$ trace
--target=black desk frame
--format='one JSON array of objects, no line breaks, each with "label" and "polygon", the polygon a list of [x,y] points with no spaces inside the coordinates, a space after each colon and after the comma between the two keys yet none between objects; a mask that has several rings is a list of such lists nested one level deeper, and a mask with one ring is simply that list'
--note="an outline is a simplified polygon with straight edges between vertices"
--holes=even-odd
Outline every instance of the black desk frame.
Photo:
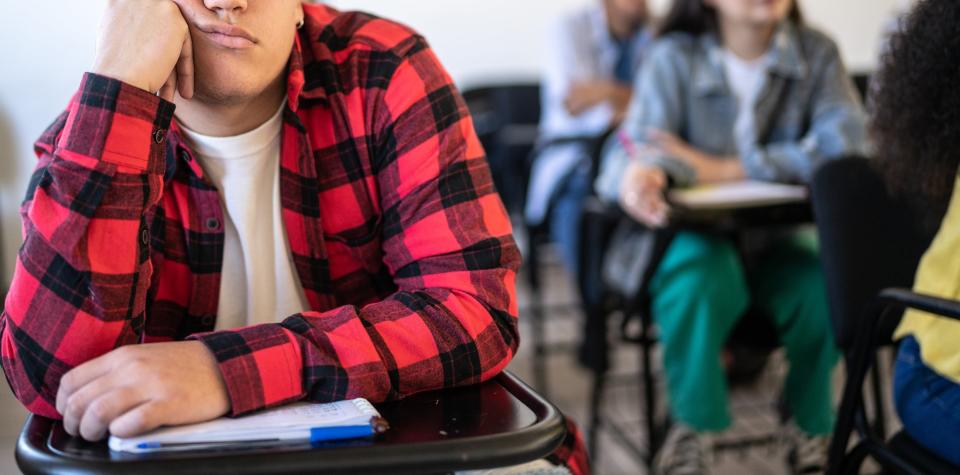
[{"label": "black desk frame", "polygon": [[[498,385],[533,413],[534,423],[507,433],[437,440],[416,443],[386,445],[375,442],[364,445],[331,446],[318,449],[285,449],[262,452],[195,453],[174,458],[169,456],[126,460],[114,460],[108,457],[75,457],[52,449],[50,441],[59,422],[32,415],[27,421],[16,446],[16,458],[19,466],[26,474],[134,474],[175,473],[179,475],[221,473],[239,474],[282,473],[347,473],[355,474],[378,473],[448,473],[454,471],[516,465],[545,457],[559,446],[566,434],[564,418],[555,407],[509,373],[503,373],[484,385]],[[439,400],[452,394],[466,394],[470,391],[480,391],[478,386],[414,396]]]}]

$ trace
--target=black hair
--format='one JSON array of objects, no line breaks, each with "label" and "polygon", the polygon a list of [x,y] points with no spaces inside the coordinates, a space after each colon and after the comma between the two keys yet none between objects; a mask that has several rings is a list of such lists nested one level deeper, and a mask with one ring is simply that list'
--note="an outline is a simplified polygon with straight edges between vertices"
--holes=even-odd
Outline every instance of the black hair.
[{"label": "black hair", "polygon": [[898,30],[891,38],[872,92],[873,114],[870,126],[871,137],[876,148],[877,164],[884,173],[889,187],[897,194],[918,198],[931,215],[942,214],[948,204],[960,163],[960,2],[953,0],[925,0],[918,3],[909,15],[902,19]]},{"label": "black hair", "polygon": [[[673,0],[672,6],[658,30],[658,37],[674,32],[682,32],[697,36],[706,32],[716,33],[718,29],[718,14],[715,8],[705,4],[705,0]],[[788,14],[788,19],[797,25],[803,25],[803,17],[797,0],[793,0],[792,5]]]}]

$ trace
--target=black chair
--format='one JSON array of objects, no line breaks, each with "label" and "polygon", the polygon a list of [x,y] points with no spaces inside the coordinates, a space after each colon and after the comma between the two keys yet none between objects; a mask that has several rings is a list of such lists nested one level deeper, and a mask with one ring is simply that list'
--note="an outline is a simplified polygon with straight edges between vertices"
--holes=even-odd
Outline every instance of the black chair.
[{"label": "black chair", "polygon": [[[538,84],[518,83],[484,86],[464,90],[463,94],[473,119],[475,128],[484,147],[496,187],[508,210],[512,216],[522,216],[533,162],[538,152],[549,144],[539,143],[540,97],[540,88]],[[524,226],[525,239],[523,248],[525,277],[531,293],[531,303],[524,313],[529,316],[534,350],[533,361],[534,386],[546,395],[548,391],[546,360],[548,354],[567,349],[561,345],[546,345],[545,322],[547,313],[554,314],[574,310],[568,306],[547,308],[543,300],[540,250],[548,240],[545,226]]]},{"label": "black chair", "polygon": [[862,100],[866,101],[868,98],[872,74],[868,72],[859,72],[850,75],[851,78]]},{"label": "black chair", "polygon": [[[891,335],[888,330],[897,324],[905,309],[912,308],[955,320],[960,320],[960,302],[953,301],[917,294],[904,289],[891,288],[882,291],[871,306],[871,310],[857,334],[847,360],[847,378],[840,407],[837,424],[831,444],[827,475],[858,474],[865,459],[870,456],[888,473],[915,475],[960,475],[960,467],[952,464],[926,449],[910,437],[905,431],[901,431],[885,442],[884,437],[871,427],[863,403],[863,385],[871,366],[875,366],[877,349],[889,344]],[[847,451],[850,435],[856,429],[859,439],[852,449]]]},{"label": "black chair", "polygon": [[[827,163],[818,170],[813,179],[812,198],[817,219],[822,259],[836,345],[845,353],[852,351],[854,339],[870,316],[864,314],[864,310],[882,289],[890,287],[911,287],[919,260],[933,238],[936,228],[920,221],[916,212],[908,202],[892,198],[878,173],[873,170],[867,159],[851,158]],[[883,391],[884,378],[874,361],[871,382],[874,401],[873,430],[882,435],[886,428]]]},{"label": "black chair", "polygon": [[[470,111],[478,135],[485,148],[496,186],[512,216],[522,216],[533,163],[540,151],[552,146],[571,143],[583,143],[595,158],[607,135],[567,137],[544,141],[539,138],[540,102],[540,85],[525,83],[513,83],[464,89],[463,95]],[[578,303],[547,306],[543,296],[543,251],[549,240],[548,233],[549,221],[553,216],[548,216],[544,224],[536,226],[524,225],[525,237],[523,252],[525,277],[531,294],[531,303],[524,313],[529,317],[532,329],[529,336],[532,340],[534,385],[545,395],[549,392],[546,365],[547,355],[572,350],[567,343],[546,344],[546,318],[572,314],[581,308]],[[591,175],[596,176],[599,164],[594,162]],[[581,284],[584,278],[577,276]]]},{"label": "black chair", "polygon": [[[659,408],[656,370],[653,364],[653,352],[658,342],[655,332],[648,285],[678,230],[683,229],[723,234],[737,241],[742,234],[752,229],[805,223],[811,221],[810,208],[803,203],[780,206],[738,210],[704,218],[680,219],[668,228],[656,231],[650,260],[641,281],[640,290],[636,295],[608,295],[604,298],[605,306],[601,306],[590,315],[595,329],[591,331],[595,366],[590,408],[589,440],[592,459],[597,460],[597,435],[603,427],[637,458],[650,468],[671,424],[669,418],[659,417]],[[640,383],[643,396],[640,401],[640,409],[648,438],[646,450],[633,443],[619,419],[603,417],[602,402],[610,381],[606,340],[607,317],[616,312],[622,313],[619,334],[622,342],[640,345]],[[729,336],[727,348],[734,355],[742,356],[727,374],[729,380],[748,381],[761,373],[768,357],[781,344],[769,316],[749,308]],[[627,217],[617,208],[595,200],[585,205],[584,234],[598,241],[584,244],[584,249],[604,248],[616,223]],[[717,451],[747,449],[757,446],[766,446],[777,442],[776,434],[771,433],[715,443]],[[788,417],[780,400],[775,403],[783,420]],[[636,378],[629,378],[626,382],[636,384]],[[638,329],[630,330],[634,321]],[[602,260],[602,255],[591,258]]]},{"label": "black chair", "polygon": [[[886,430],[884,415],[883,379],[877,363],[877,347],[891,344],[890,337],[899,318],[880,320],[878,314],[909,306],[926,305],[933,301],[902,291],[883,291],[886,287],[912,287],[915,270],[923,253],[932,241],[939,220],[922,221],[909,203],[891,196],[879,175],[864,158],[851,158],[827,163],[818,170],[813,179],[812,199],[817,220],[821,251],[834,334],[838,345],[845,353],[848,376],[831,450],[829,466],[831,473],[850,473],[858,469],[867,451],[878,451],[874,458],[897,472],[904,467],[893,461],[882,448]],[[923,452],[914,450],[915,444],[903,433],[891,440],[891,447],[910,457]],[[868,418],[863,402],[863,384],[870,369],[875,412]],[[850,434],[855,425],[862,443],[848,457],[844,456]],[[950,305],[941,308],[949,316]],[[903,473],[925,473],[922,469]],[[922,456],[921,460],[933,460]]]},{"label": "black chair", "polygon": [[[558,305],[547,305],[543,295],[543,254],[546,244],[550,243],[549,232],[550,223],[554,219],[567,219],[567,217],[555,216],[550,205],[547,216],[542,223],[535,225],[524,224],[526,239],[524,253],[526,274],[532,301],[529,313],[533,328],[531,335],[534,350],[533,363],[535,386],[545,394],[549,394],[546,360],[549,354],[572,351],[569,343],[548,344],[546,338],[546,319],[582,311],[587,317],[584,323],[584,334],[578,343],[581,363],[590,356],[584,356],[594,335],[594,328],[590,315],[596,311],[600,299],[590,282],[599,282],[600,269],[596,264],[602,255],[603,246],[594,239],[587,237],[581,239],[577,266],[580,270],[579,274],[574,276],[579,298],[576,302],[568,302]],[[602,148],[610,131],[598,136],[566,137],[539,143],[531,154],[531,166],[538,154],[552,146],[572,144],[581,144],[591,157],[590,179],[594,180],[599,170],[599,159]],[[581,210],[581,234],[596,232]],[[526,179],[530,179],[529,170]]]},{"label": "black chair", "polygon": [[522,212],[525,199],[527,182],[524,178],[529,175],[529,158],[537,140],[540,115],[540,86],[535,83],[513,83],[508,84],[483,86],[465,89],[463,94],[480,140],[484,147],[496,187],[510,213],[515,215]]}]

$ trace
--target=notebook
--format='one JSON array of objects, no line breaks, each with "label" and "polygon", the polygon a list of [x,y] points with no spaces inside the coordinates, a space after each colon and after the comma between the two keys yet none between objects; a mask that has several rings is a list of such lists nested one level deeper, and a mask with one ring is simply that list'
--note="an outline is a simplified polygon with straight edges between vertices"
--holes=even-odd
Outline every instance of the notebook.
[{"label": "notebook", "polygon": [[109,446],[112,451],[138,453],[254,447],[349,439],[368,437],[385,432],[389,427],[387,423],[366,399],[359,398],[324,404],[312,403],[297,403],[237,418],[221,418],[208,422],[163,428],[132,438],[109,437]]},{"label": "notebook", "polygon": [[747,180],[735,182],[694,186],[690,188],[671,190],[669,194],[669,201],[682,207],[695,210],[727,209],[757,207],[802,202],[806,201],[808,197],[807,188],[800,186]]}]

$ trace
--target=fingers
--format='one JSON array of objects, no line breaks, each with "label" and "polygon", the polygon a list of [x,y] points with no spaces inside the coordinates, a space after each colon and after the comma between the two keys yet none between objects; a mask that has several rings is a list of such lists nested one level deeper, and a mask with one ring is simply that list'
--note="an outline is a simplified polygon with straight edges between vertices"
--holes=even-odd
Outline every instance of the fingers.
[{"label": "fingers", "polygon": [[82,421],[89,409],[92,402],[105,395],[112,392],[121,385],[117,378],[117,372],[109,372],[83,386],[66,397],[65,408],[62,412],[64,429],[71,435],[77,435]]},{"label": "fingers", "polygon": [[587,104],[583,97],[575,91],[572,91],[570,95],[564,100],[564,105],[570,115],[577,116],[586,110]]},{"label": "fingers", "polygon": [[176,67],[176,81],[179,88],[180,95],[185,99],[192,99],[194,92],[194,66],[191,36],[189,30],[185,36],[182,51]]},{"label": "fingers", "polygon": [[652,127],[647,129],[646,133],[649,140],[656,143],[660,143],[669,144],[676,143],[679,139],[673,134],[669,132],[656,128]]},{"label": "fingers", "polygon": [[625,194],[623,201],[623,207],[632,217],[652,228],[660,228],[667,224],[669,212],[669,207],[661,195],[644,195],[635,191],[630,191]]},{"label": "fingers", "polygon": [[625,181],[622,185],[624,192],[621,198],[621,206],[634,218],[651,227],[663,227],[668,221],[669,207],[663,196],[663,191],[667,185],[666,176],[661,168],[634,163],[625,175]]},{"label": "fingers", "polygon": [[64,375],[61,379],[55,403],[57,411],[62,415],[66,415],[69,398],[76,392],[83,388],[91,382],[107,374],[112,370],[113,364],[110,352],[99,357],[89,361],[75,368]]},{"label": "fingers", "polygon": [[171,417],[168,417],[169,409],[167,405],[161,402],[151,401],[138,406],[118,417],[109,424],[109,429],[110,433],[119,437],[132,437],[150,431],[159,427]]},{"label": "fingers", "polygon": [[176,70],[171,71],[170,75],[165,83],[161,88],[158,94],[164,100],[172,102],[174,99],[175,93],[177,89],[177,75]]},{"label": "fingers", "polygon": [[654,168],[646,177],[650,188],[657,190],[657,194],[660,195],[667,185],[667,181],[666,174],[660,168]]},{"label": "fingers", "polygon": [[112,422],[124,414],[146,402],[144,395],[136,389],[129,387],[121,387],[103,394],[92,401],[87,407],[80,420],[79,433],[84,439],[91,441],[101,440],[105,437],[109,426]]}]

